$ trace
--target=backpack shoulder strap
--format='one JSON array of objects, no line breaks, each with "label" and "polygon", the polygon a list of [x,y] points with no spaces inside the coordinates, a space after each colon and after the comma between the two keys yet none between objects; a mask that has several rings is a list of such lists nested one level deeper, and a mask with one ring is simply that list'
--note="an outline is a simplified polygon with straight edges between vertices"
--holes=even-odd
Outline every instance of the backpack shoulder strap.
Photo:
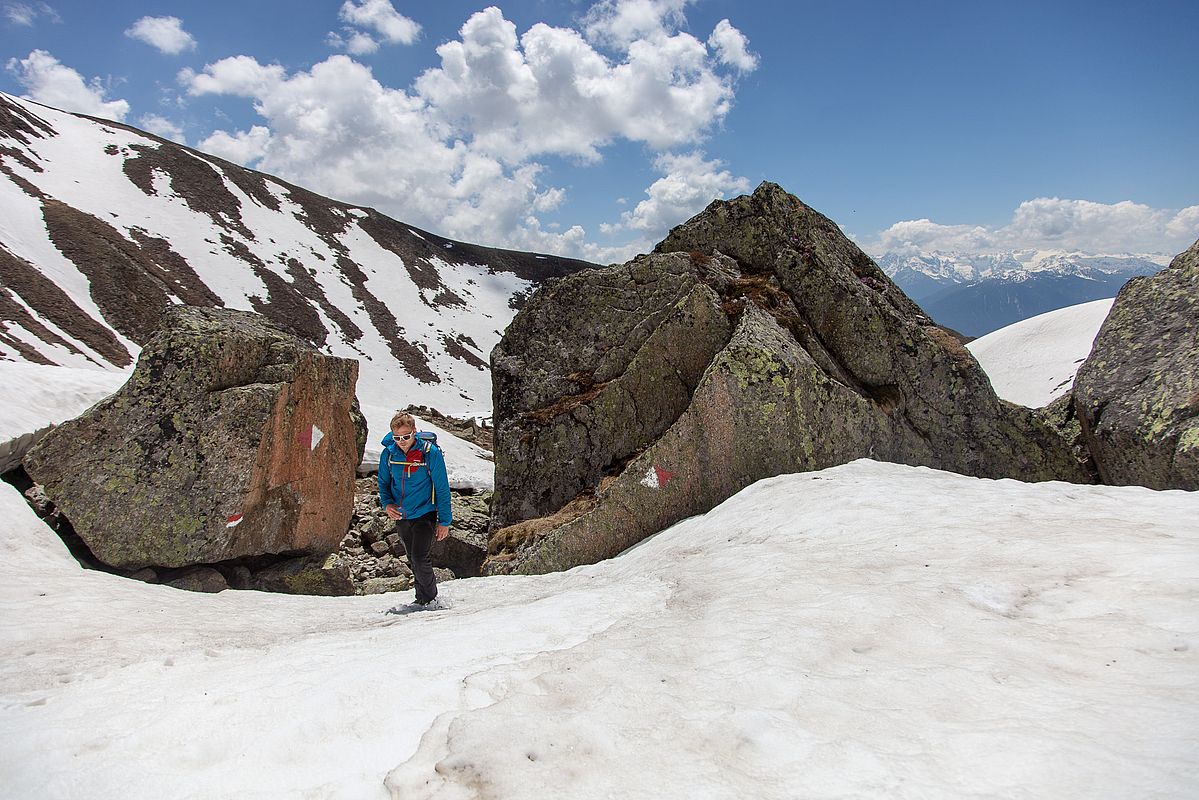
[{"label": "backpack shoulder strap", "polygon": [[422,452],[426,457],[422,461],[425,467],[430,481],[431,493],[431,502],[436,506],[436,486],[427,457],[430,451],[437,449],[440,453],[440,449],[437,445],[436,434],[431,432],[422,432],[417,434],[417,440],[420,444]]}]

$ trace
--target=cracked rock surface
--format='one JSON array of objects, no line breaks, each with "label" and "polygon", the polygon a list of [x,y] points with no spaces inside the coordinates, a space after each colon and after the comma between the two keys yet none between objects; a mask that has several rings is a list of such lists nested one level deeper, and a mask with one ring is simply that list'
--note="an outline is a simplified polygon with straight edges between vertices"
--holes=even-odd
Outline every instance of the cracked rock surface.
[{"label": "cracked rock surface", "polygon": [[763,183],[752,195],[715,203],[676,229],[651,254],[617,266],[582,272],[546,285],[530,298],[493,353],[496,472],[487,572],[547,572],[607,558],[681,519],[708,510],[756,480],[784,473],[821,469],[863,457],[938,468],[981,477],[1090,482],[1064,438],[1029,410],[998,400],[980,366],[953,335],[935,325],[832,222],[774,184]]},{"label": "cracked rock surface", "polygon": [[361,419],[355,403],[356,361],[327,356],[255,313],[181,306],[171,308],[144,349],[128,382],[114,395],[48,433],[25,457],[26,470],[70,521],[91,552],[105,564],[127,570],[153,566],[173,568],[264,555],[328,554],[335,550],[347,530],[353,509],[355,469],[361,458]]}]

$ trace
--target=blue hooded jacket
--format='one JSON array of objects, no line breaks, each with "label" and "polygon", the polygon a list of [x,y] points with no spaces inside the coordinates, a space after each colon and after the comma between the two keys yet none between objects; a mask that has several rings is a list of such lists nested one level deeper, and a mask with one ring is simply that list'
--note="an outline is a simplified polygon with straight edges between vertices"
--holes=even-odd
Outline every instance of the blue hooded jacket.
[{"label": "blue hooded jacket", "polygon": [[384,447],[380,457],[378,480],[380,502],[383,507],[394,504],[402,510],[404,519],[414,519],[425,515],[436,509],[438,514],[438,524],[448,526],[452,524],[450,489],[443,455],[432,434],[418,434],[407,454],[397,445],[390,430],[381,441]]}]

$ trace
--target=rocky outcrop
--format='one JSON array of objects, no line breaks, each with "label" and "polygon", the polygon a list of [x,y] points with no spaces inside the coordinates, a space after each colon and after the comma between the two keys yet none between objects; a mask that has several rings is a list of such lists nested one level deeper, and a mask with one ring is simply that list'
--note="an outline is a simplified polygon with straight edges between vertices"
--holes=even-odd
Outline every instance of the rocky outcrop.
[{"label": "rocky outcrop", "polygon": [[1134,278],[1120,291],[1096,338],[1090,355],[1078,371],[1074,387],[1074,403],[1084,439],[1103,481],[1108,484],[1199,490],[1199,240],[1155,276]]},{"label": "rocky outcrop", "polygon": [[25,458],[25,467],[100,561],[123,570],[201,565],[265,555],[328,554],[335,549],[347,530],[352,510],[355,468],[361,457],[354,413],[357,362],[319,354],[313,347],[253,313],[212,308],[172,307],[140,356],[134,374],[117,393],[46,435]]},{"label": "rocky outcrop", "polygon": [[715,204],[671,233],[652,253],[620,266],[581,273],[547,285],[530,299],[492,354],[497,467],[488,572],[546,572],[606,558],[684,517],[705,511],[756,480],[781,473],[819,469],[864,457],[939,468],[975,476],[1087,482],[1088,477],[1059,435],[1029,410],[998,400],[977,363],[954,336],[933,324],[831,221],[768,182],[749,196]]}]

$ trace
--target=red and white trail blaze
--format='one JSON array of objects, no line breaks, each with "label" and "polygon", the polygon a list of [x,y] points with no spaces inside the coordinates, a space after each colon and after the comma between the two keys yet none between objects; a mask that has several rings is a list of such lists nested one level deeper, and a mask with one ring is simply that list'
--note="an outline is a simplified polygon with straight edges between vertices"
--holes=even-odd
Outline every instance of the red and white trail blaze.
[{"label": "red and white trail blaze", "polygon": [[315,450],[324,437],[324,434],[319,427],[314,424],[307,429],[297,434],[297,441],[311,451]]},{"label": "red and white trail blaze", "polygon": [[674,477],[674,473],[666,471],[655,465],[649,468],[640,483],[648,488],[659,489],[667,483]]}]

